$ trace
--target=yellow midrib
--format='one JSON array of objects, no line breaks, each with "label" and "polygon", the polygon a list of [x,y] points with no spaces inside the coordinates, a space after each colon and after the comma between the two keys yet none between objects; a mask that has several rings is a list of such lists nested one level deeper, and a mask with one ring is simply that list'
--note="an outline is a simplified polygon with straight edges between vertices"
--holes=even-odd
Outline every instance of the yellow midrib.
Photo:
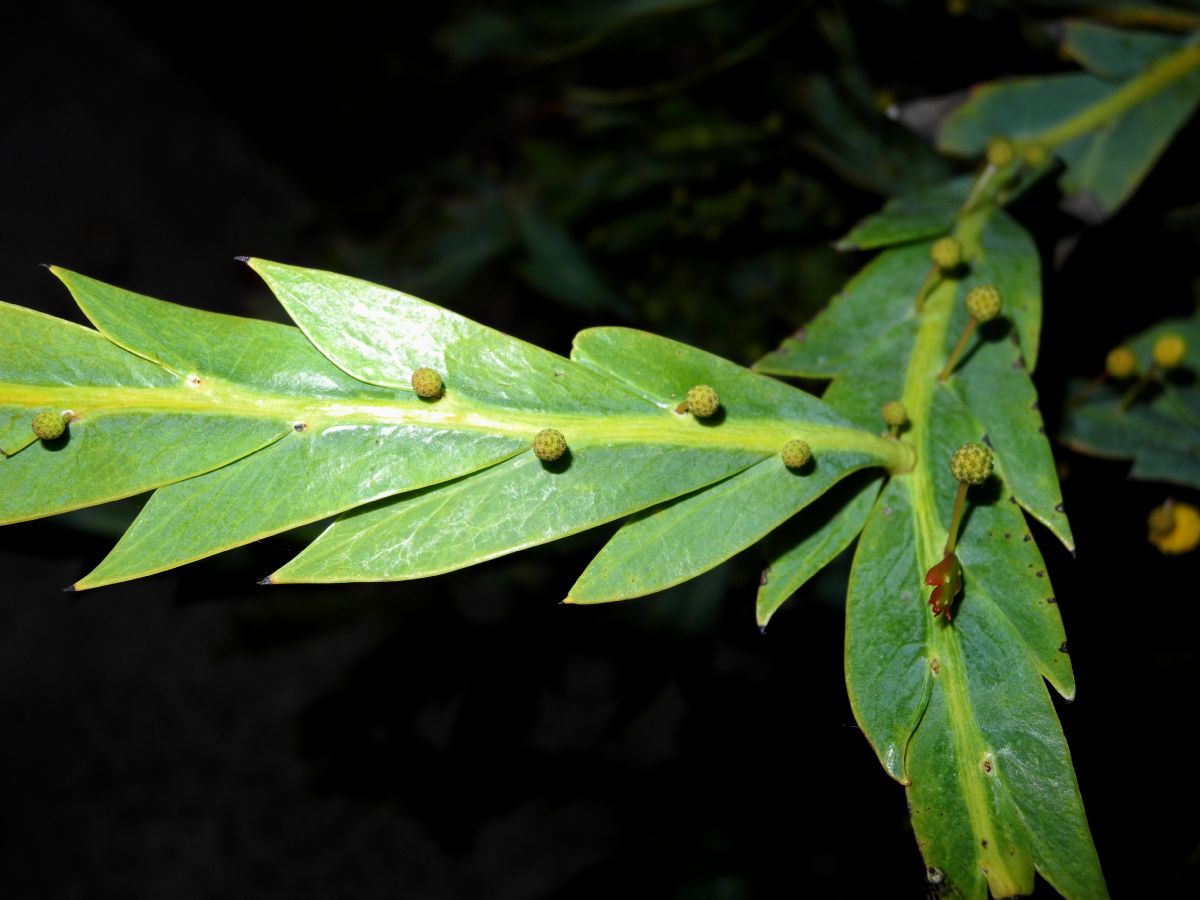
[{"label": "yellow midrib", "polygon": [[[926,298],[907,373],[902,401],[909,413],[912,428],[905,438],[916,447],[917,461],[913,470],[904,477],[910,502],[921,573],[941,560],[948,531],[938,515],[933,482],[936,467],[943,466],[945,478],[949,476],[947,461],[930,459],[929,432],[934,394],[939,387],[937,376],[945,362],[948,331],[958,283],[946,279]],[[966,683],[964,667],[953,625],[927,614],[926,636],[931,658],[939,660],[933,688],[943,690],[957,756],[964,800],[975,836],[976,853],[994,896],[1014,896],[1028,889],[1019,872],[1010,869],[990,807],[986,783],[984,776],[982,765],[988,753],[987,743],[974,717]],[[978,252],[978,242],[987,214],[975,214],[960,223],[955,233],[969,255]],[[920,595],[924,597],[928,588],[922,585]]]},{"label": "yellow midrib", "polygon": [[339,425],[412,425],[434,428],[456,428],[528,438],[543,428],[558,428],[572,445],[619,444],[668,444],[681,447],[748,450],[766,455],[777,452],[789,440],[802,436],[815,451],[862,452],[892,471],[903,471],[912,465],[912,449],[900,443],[850,427],[775,419],[740,420],[732,416],[716,425],[702,425],[689,415],[671,412],[598,414],[512,410],[473,404],[449,395],[434,403],[392,403],[368,399],[309,398],[253,392],[231,384],[209,379],[196,386],[156,387],[80,387],[56,385],[0,384],[0,405],[70,409],[79,417],[134,411],[216,414],[268,418],[318,429]]}]

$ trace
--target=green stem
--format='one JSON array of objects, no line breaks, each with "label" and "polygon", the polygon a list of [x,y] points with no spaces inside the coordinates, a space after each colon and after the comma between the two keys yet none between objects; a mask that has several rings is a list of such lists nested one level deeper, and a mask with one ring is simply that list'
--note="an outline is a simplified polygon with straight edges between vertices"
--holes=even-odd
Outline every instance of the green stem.
[{"label": "green stem", "polygon": [[1149,383],[1157,377],[1158,373],[1158,368],[1157,364],[1153,364],[1126,392],[1121,398],[1117,406],[1117,410],[1120,414],[1126,412],[1134,400]]},{"label": "green stem", "polygon": [[962,516],[965,508],[965,501],[968,489],[968,482],[960,482],[957,492],[951,520],[948,531],[948,535],[944,551],[946,555],[953,553],[956,547],[957,538],[961,523]]},{"label": "green stem", "polygon": [[1021,144],[1037,143],[1050,150],[1070,142],[1108,123],[1167,87],[1200,65],[1200,45],[1190,45],[1162,59],[1141,75],[1131,80],[1106,98],[1082,110],[1072,118],[1038,134],[1022,139]]},{"label": "green stem", "polygon": [[972,316],[968,321],[959,340],[938,377],[938,381],[943,382],[947,379],[955,367],[966,347],[978,323]]},{"label": "green stem", "polygon": [[940,282],[942,275],[941,269],[937,265],[933,265],[926,275],[916,297],[915,308],[918,314],[923,311],[925,300],[932,289]]}]

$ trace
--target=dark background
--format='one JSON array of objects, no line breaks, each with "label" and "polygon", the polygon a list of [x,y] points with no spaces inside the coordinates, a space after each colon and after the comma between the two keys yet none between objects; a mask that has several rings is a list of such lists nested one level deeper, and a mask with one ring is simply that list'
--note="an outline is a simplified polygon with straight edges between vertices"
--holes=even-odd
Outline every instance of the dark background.
[{"label": "dark background", "polygon": [[[0,542],[0,884],[4,897],[657,897],[924,896],[925,885],[901,790],[885,776],[853,721],[841,674],[845,558],[794,597],[762,636],[752,618],[761,549],[667,594],[598,609],[557,604],[612,527],[433,580],[377,586],[258,588],[254,582],[292,556],[306,536],[282,536],[163,575],[78,596],[60,592],[101,559],[143,500],[4,529]],[[562,353],[578,328],[615,321],[657,330],[749,364],[807,318],[863,260],[834,254],[830,242],[891,192],[932,181],[953,169],[880,113],[881,108],[1002,75],[1064,68],[1041,24],[1048,10],[981,4],[956,17],[933,3],[856,3],[849,18],[831,4],[726,3],[625,23],[608,3],[447,1],[371,10],[343,1],[314,16],[252,4],[47,3],[0,21],[0,297],[77,320],[65,291],[36,264],[51,261],[150,295],[200,307],[281,319],[268,291],[231,257],[250,254],[353,273],[411,291]],[[1102,861],[1115,896],[1183,896],[1200,890],[1192,723],[1196,707],[1196,563],[1158,556],[1145,541],[1145,514],[1175,489],[1126,481],[1126,466],[1062,453],[1065,496],[1080,548],[1075,560],[1038,530],[1071,641],[1079,700],[1059,706]],[[1014,210],[1040,240],[1046,265],[1046,342],[1038,380],[1052,432],[1067,376],[1092,375],[1119,337],[1195,305],[1198,130],[1192,122],[1121,214],[1091,229],[1059,213],[1053,185],[1037,190]],[[597,103],[579,88],[634,89],[622,102]]]}]

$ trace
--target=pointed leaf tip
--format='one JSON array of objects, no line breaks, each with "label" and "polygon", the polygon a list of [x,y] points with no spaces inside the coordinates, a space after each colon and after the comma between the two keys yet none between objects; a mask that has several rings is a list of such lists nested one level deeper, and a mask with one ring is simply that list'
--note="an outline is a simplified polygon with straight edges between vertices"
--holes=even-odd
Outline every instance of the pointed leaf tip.
[{"label": "pointed leaf tip", "polygon": [[234,260],[244,263],[249,263],[251,258],[248,256],[242,255],[234,256]]},{"label": "pointed leaf tip", "polygon": [[270,585],[274,584],[271,575],[257,581],[257,585]]},{"label": "pointed leaf tip", "polygon": [[74,584],[66,586],[61,590],[66,593],[76,592],[76,586]]}]

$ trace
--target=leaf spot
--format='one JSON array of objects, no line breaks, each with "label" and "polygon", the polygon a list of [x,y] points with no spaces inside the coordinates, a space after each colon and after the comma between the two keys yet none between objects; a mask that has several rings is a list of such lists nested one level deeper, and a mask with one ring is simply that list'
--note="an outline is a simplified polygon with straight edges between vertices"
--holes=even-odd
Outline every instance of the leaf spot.
[{"label": "leaf spot", "polygon": [[1046,602],[1050,604],[1054,604],[1057,602],[1055,596],[1051,596],[1049,597],[1048,597]]},{"label": "leaf spot", "polygon": [[941,669],[940,660],[936,657],[931,657],[930,662],[930,668],[933,674],[936,676],[940,674],[940,667]]},{"label": "leaf spot", "polygon": [[1069,654],[1068,645],[1065,640],[1059,647],[1059,651],[1065,654]]},{"label": "leaf spot", "polygon": [[194,387],[198,386],[202,383],[202,379],[198,376],[193,374],[188,376],[186,380],[188,385]]},{"label": "leaf spot", "polygon": [[771,567],[767,565],[763,570],[760,576],[760,587],[768,585],[769,576],[771,571]]},{"label": "leaf spot", "polygon": [[1033,539],[1032,538],[1030,533],[1026,533],[1023,538],[1023,542],[1028,542]]},{"label": "leaf spot", "polygon": [[298,422],[293,424],[293,428],[295,432],[301,432],[305,431],[307,427],[306,423]]},{"label": "leaf spot", "polygon": [[1055,505],[1054,510],[1059,513],[1065,513],[1064,504],[1061,502]]},{"label": "leaf spot", "polygon": [[1035,574],[1036,577],[1041,578],[1045,577],[1045,573],[1044,570],[1038,570]]},{"label": "leaf spot", "polygon": [[981,840],[981,845],[983,849],[987,849],[988,847],[988,842],[985,838]]}]

